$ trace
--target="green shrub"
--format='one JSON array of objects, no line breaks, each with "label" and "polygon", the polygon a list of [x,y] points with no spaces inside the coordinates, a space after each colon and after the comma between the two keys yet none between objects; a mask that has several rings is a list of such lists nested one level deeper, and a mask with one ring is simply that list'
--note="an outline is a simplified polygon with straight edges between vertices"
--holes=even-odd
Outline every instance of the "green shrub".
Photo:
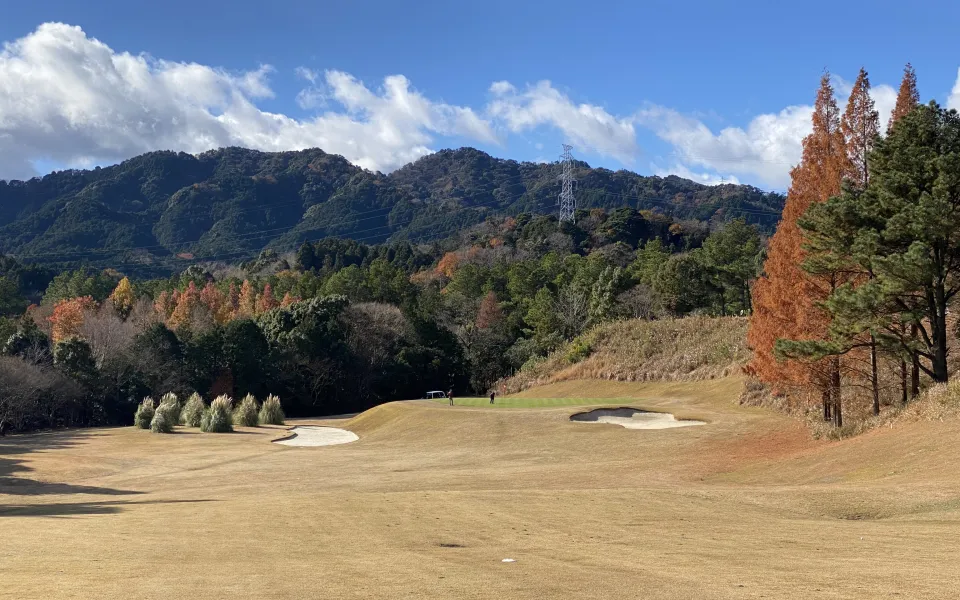
[{"label": "green shrub", "polygon": [[173,424],[179,423],[181,408],[178,397],[175,393],[169,392],[163,396],[160,403],[161,406],[167,405],[171,414],[173,415]]},{"label": "green shrub", "polygon": [[172,404],[168,403],[161,403],[159,407],[155,410],[154,415],[150,423],[150,428],[153,433],[172,433],[175,422],[174,418],[175,414],[175,410]]},{"label": "green shrub", "polygon": [[198,393],[194,392],[188,399],[185,405],[180,412],[180,422],[184,425],[191,427],[199,427],[201,423],[201,419],[205,409],[204,401]]},{"label": "green shrub", "polygon": [[201,421],[200,427],[202,432],[217,433],[224,433],[233,431],[232,424],[232,399],[226,395],[221,395],[216,398],[204,412]]},{"label": "green shrub", "polygon": [[145,397],[137,408],[135,415],[135,426],[142,429],[149,429],[155,413],[153,398]]},{"label": "green shrub", "polygon": [[271,393],[263,403],[259,412],[259,423],[264,425],[268,424],[275,425],[280,425],[284,424],[284,415],[279,398]]},{"label": "green shrub", "polygon": [[233,421],[234,425],[251,427],[258,425],[258,411],[259,407],[254,395],[247,394],[234,412],[233,417]]},{"label": "green shrub", "polygon": [[582,338],[577,338],[570,344],[565,357],[568,362],[572,364],[578,363],[590,356],[593,350],[591,343],[587,340]]}]

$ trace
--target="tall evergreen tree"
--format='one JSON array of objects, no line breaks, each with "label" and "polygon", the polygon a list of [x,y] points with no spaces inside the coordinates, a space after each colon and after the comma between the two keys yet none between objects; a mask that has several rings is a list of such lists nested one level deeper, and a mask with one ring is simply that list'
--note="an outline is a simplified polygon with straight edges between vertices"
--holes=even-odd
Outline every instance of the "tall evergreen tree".
[{"label": "tall evergreen tree", "polygon": [[[874,274],[872,279],[859,286],[846,285],[836,290],[827,304],[836,321],[877,331],[879,344],[919,356],[918,366],[936,382],[947,382],[947,308],[960,289],[960,171],[960,115],[931,103],[904,116],[870,155],[871,177],[867,189],[861,193],[852,189],[809,213],[807,227],[825,238],[833,238],[834,246],[846,245],[863,268]],[[918,333],[916,339],[901,326],[908,322]]]}]

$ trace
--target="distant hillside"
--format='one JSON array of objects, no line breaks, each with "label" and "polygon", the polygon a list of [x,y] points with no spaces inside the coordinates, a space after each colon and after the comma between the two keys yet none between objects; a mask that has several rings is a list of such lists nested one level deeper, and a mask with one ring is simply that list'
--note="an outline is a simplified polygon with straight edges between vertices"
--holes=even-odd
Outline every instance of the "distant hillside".
[{"label": "distant hillside", "polygon": [[[152,152],[103,169],[62,171],[28,181],[0,182],[0,253],[13,254],[29,262],[107,266],[140,265],[172,270],[201,259],[241,260],[266,249],[290,250],[304,241],[331,236],[346,237],[372,244],[396,237],[419,241],[444,238],[493,214],[546,213],[555,211],[560,165],[525,163],[495,158],[476,149],[443,150],[387,175],[366,171],[337,156],[315,149],[296,152],[270,153],[227,147],[196,156],[171,152]],[[677,219],[720,220],[743,217],[770,232],[778,219],[784,197],[744,185],[705,186],[676,177],[645,177],[629,172],[590,168],[586,163],[577,162],[578,202],[583,209],[625,207],[654,210]]]}]

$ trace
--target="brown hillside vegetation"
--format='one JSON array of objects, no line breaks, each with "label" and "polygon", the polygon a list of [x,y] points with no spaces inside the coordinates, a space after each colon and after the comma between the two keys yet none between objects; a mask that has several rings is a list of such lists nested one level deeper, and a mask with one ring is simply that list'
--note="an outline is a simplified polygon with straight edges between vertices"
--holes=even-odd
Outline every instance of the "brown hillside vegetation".
[{"label": "brown hillside vegetation", "polygon": [[816,441],[798,421],[770,411],[735,404],[743,381],[725,378],[698,382],[566,381],[524,392],[529,396],[610,398],[608,406],[632,406],[707,421],[705,426],[656,431],[631,431],[615,425],[574,423],[568,417],[584,408],[521,409],[449,407],[426,401],[389,403],[351,419],[319,422],[356,431],[359,442],[322,448],[292,448],[269,443],[283,430],[239,427],[235,434],[211,435],[184,429],[166,437],[130,428],[76,430],[6,437],[0,443],[0,561],[5,575],[2,596],[26,600],[56,598],[148,599],[225,598],[527,598],[534,599],[953,598],[956,558],[960,553],[960,480],[953,465],[960,461],[960,421],[907,420],[840,442]]},{"label": "brown hillside vegetation", "polygon": [[580,379],[596,379],[632,382],[644,381],[679,380],[690,381],[712,379],[738,373],[750,354],[745,341],[747,319],[738,317],[688,317],[651,321],[636,319],[602,324],[562,347],[542,361],[526,365],[514,376],[500,383],[499,389],[508,394],[556,382]]}]

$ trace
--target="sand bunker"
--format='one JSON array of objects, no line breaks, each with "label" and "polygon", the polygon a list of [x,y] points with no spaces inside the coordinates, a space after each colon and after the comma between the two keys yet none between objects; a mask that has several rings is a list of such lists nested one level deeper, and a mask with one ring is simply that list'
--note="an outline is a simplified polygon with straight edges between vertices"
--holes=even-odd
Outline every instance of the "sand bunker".
[{"label": "sand bunker", "polygon": [[569,420],[581,422],[604,423],[615,424],[630,429],[662,429],[702,425],[706,422],[693,420],[678,420],[671,414],[645,411],[629,408],[619,408],[615,409],[599,409],[583,413],[579,413],[571,416]]},{"label": "sand bunker", "polygon": [[310,426],[296,426],[291,431],[292,435],[283,439],[275,441],[275,443],[291,446],[324,446],[342,444],[353,442],[358,440],[359,438],[356,434],[347,430],[332,427]]}]

